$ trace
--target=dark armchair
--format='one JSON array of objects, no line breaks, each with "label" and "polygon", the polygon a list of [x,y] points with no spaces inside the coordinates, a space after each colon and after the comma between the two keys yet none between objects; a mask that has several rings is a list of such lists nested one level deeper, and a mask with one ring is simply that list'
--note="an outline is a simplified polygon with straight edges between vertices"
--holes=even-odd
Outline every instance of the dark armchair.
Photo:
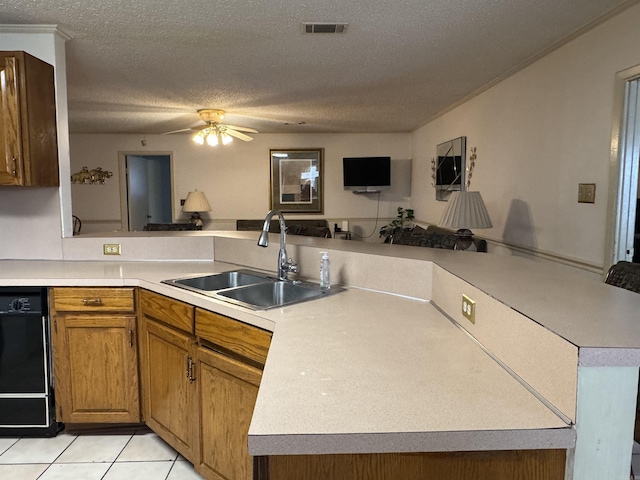
[{"label": "dark armchair", "polygon": [[[435,226],[430,226],[426,229],[417,225],[411,229],[397,229],[385,239],[385,243],[446,249],[454,249],[456,238],[455,233],[445,229]],[[473,242],[478,252],[487,252],[487,242],[482,239],[474,238]]]}]

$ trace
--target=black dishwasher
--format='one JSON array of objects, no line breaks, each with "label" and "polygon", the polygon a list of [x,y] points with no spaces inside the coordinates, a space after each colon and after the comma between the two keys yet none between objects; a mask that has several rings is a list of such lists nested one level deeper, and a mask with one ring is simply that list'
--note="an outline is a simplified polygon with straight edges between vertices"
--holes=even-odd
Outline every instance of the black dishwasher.
[{"label": "black dishwasher", "polygon": [[55,417],[53,394],[53,383],[47,296],[47,289],[42,287],[0,287],[0,436],[55,436],[57,432]]}]

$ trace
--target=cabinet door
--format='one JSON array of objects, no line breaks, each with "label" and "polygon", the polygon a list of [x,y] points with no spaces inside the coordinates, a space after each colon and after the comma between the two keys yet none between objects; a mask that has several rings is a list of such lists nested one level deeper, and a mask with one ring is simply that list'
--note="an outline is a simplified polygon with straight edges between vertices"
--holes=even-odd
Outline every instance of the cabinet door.
[{"label": "cabinet door", "polygon": [[58,417],[60,421],[71,423],[134,423],[140,421],[137,354],[134,316],[109,316],[55,315],[54,320],[54,336],[56,400]]},{"label": "cabinet door", "polygon": [[195,355],[194,338],[158,323],[147,319],[145,323],[145,347],[146,351],[144,380],[145,390],[145,418],[147,425],[179,452],[188,460],[193,461],[195,410]]},{"label": "cabinet door", "polygon": [[248,432],[256,400],[262,371],[210,350],[201,347],[198,349],[200,441],[196,469],[207,478],[225,480],[251,480],[253,476],[253,460],[248,451]]},{"label": "cabinet door", "polygon": [[0,144],[0,185],[47,186],[59,186],[59,180],[54,71],[52,66],[22,51],[0,51],[0,78],[2,111],[0,113],[2,138]]},{"label": "cabinet door", "polygon": [[0,145],[2,156],[0,163],[0,184],[7,185],[24,185],[23,174],[20,130],[21,118],[18,98],[19,92],[17,62],[15,57],[5,57],[0,74],[0,84],[2,109],[0,117],[2,141]]}]

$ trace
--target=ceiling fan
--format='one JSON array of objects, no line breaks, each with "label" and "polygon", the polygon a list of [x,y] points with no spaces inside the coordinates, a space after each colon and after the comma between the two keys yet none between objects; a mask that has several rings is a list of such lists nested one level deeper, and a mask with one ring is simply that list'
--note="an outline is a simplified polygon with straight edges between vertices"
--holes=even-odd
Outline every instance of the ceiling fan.
[{"label": "ceiling fan", "polygon": [[200,117],[205,123],[205,125],[191,128],[168,132],[166,134],[178,133],[192,130],[196,132],[192,139],[195,142],[202,145],[206,142],[209,146],[215,146],[221,143],[225,145],[233,141],[233,137],[237,138],[244,141],[252,141],[253,138],[241,132],[254,133],[259,133],[255,129],[230,125],[221,123],[225,115],[225,111],[216,109],[202,109],[197,111]]}]

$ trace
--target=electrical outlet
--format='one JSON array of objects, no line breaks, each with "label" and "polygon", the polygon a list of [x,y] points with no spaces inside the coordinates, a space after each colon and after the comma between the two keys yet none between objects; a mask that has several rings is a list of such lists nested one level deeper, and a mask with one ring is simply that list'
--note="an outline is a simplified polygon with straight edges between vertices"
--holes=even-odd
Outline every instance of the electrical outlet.
[{"label": "electrical outlet", "polygon": [[121,245],[119,244],[103,244],[103,251],[104,255],[121,255]]},{"label": "electrical outlet", "polygon": [[468,319],[471,323],[475,324],[475,301],[466,295],[463,294],[462,299],[462,312],[464,317]]}]

